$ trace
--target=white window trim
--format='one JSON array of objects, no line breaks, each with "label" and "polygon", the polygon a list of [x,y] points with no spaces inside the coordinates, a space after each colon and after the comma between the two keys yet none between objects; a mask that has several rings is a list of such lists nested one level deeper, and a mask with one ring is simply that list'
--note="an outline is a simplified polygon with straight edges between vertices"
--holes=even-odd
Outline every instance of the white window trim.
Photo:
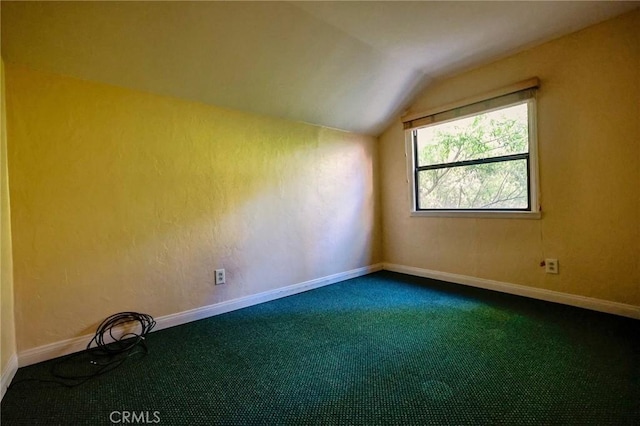
[{"label": "white window trim", "polygon": [[529,165],[531,210],[525,211],[514,211],[466,210],[462,211],[458,210],[416,210],[417,205],[415,185],[415,167],[413,151],[413,142],[412,133],[414,129],[405,129],[405,155],[407,162],[407,176],[410,210],[410,217],[442,217],[520,219],[540,219],[542,215],[540,206],[538,160],[537,123],[537,115],[536,100],[535,96],[527,100],[529,127]]}]

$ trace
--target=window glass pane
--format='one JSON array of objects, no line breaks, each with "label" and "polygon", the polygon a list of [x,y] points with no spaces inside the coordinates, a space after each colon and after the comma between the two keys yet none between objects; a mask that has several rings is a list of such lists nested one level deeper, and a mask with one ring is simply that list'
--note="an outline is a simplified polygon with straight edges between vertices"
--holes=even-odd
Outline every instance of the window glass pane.
[{"label": "window glass pane", "polygon": [[418,174],[417,200],[419,209],[528,209],[527,159],[507,161],[421,171]]},{"label": "window glass pane", "polygon": [[528,125],[527,102],[497,110],[439,124],[423,128],[417,130],[417,158],[418,166],[422,166],[455,162],[524,153],[528,153]]}]

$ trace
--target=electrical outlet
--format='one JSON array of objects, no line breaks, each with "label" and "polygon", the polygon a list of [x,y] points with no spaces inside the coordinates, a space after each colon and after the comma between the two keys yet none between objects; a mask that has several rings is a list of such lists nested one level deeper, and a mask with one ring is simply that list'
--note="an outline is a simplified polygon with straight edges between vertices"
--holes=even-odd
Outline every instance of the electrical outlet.
[{"label": "electrical outlet", "polygon": [[558,259],[545,259],[545,272],[551,274],[558,274],[559,272],[559,264]]},{"label": "electrical outlet", "polygon": [[226,280],[225,274],[225,270],[223,269],[216,269],[215,272],[215,283],[216,285],[225,284]]}]

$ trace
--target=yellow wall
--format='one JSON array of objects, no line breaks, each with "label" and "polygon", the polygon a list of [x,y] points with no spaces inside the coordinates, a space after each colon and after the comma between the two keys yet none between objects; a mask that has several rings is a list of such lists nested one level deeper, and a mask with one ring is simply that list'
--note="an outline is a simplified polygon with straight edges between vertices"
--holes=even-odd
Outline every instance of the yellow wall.
[{"label": "yellow wall", "polygon": [[[377,149],[375,138],[243,113],[61,76],[6,64],[16,314],[17,346],[20,351],[93,332],[100,321],[114,312],[133,310],[159,317],[369,265],[380,260],[376,175]],[[214,286],[215,268],[226,268],[227,285]]]},{"label": "yellow wall", "polygon": [[10,212],[7,157],[5,90],[5,81],[4,62],[0,63],[0,128],[0,175],[0,211],[1,215],[0,220],[0,317],[1,324],[0,329],[1,336],[0,343],[0,370],[4,376],[8,364],[12,356],[16,354],[15,326],[14,315],[13,274],[12,257]]},{"label": "yellow wall", "polygon": [[[538,134],[540,157],[541,200],[544,215],[541,220],[409,217],[409,190],[406,178],[403,131],[399,120],[382,135],[380,143],[384,260],[390,263],[501,281],[640,306],[640,11],[636,11],[499,61],[435,83],[426,89],[412,105],[409,112],[418,112],[489,91],[534,76],[541,77],[541,87],[538,100]],[[544,257],[560,259],[560,275],[547,275],[538,264]]]}]

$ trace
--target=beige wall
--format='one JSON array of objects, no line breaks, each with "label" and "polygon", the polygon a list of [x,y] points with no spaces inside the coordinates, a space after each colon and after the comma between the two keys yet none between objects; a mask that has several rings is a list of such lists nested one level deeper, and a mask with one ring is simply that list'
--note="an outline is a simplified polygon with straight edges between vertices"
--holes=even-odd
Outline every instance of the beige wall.
[{"label": "beige wall", "polygon": [[16,354],[15,326],[14,315],[13,272],[11,238],[11,224],[9,194],[7,159],[5,92],[5,82],[4,61],[0,65],[0,128],[0,175],[0,202],[1,206],[0,229],[0,316],[1,323],[0,328],[0,370],[4,376],[11,357]]},{"label": "beige wall", "polygon": [[[543,216],[541,220],[410,217],[403,132],[399,120],[380,137],[384,260],[390,263],[501,281],[640,306],[640,11],[636,11],[499,61],[435,83],[426,89],[412,105],[409,112],[418,112],[482,93],[537,75],[542,80],[538,101],[538,135]],[[560,259],[560,275],[547,275],[539,265],[544,257]]]},{"label": "beige wall", "polygon": [[[13,236],[17,342],[19,351],[93,332],[100,321],[112,313],[130,310],[163,316],[366,266],[381,261],[376,177],[377,147],[375,138],[243,113],[46,73],[6,64]],[[215,268],[226,268],[227,285],[214,286]]]}]

